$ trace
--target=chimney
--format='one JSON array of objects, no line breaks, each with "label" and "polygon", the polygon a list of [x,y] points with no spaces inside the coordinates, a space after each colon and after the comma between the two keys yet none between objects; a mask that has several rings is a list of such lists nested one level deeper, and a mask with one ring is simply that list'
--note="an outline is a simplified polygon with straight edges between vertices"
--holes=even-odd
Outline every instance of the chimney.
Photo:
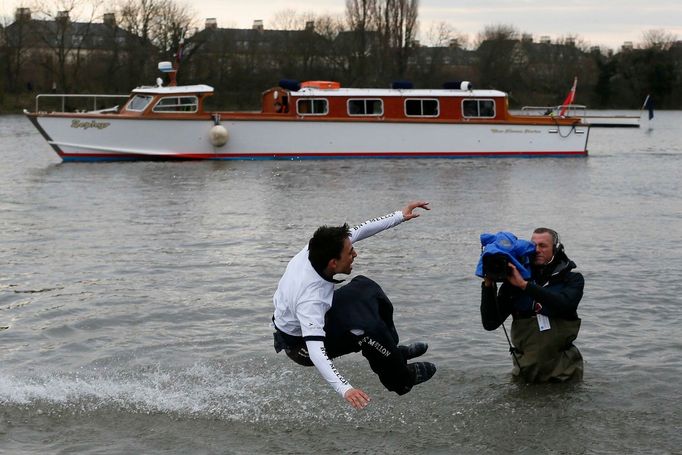
[{"label": "chimney", "polygon": [[314,21],[307,21],[305,24],[305,31],[307,31],[311,32],[315,30],[315,25]]},{"label": "chimney", "polygon": [[522,36],[522,42],[528,43],[532,43],[533,41],[533,35],[529,33],[523,33]]},{"label": "chimney", "polygon": [[260,31],[264,31],[263,20],[254,20],[252,29],[255,30]]},{"label": "chimney", "polygon": [[104,24],[109,27],[114,28],[116,27],[116,20],[115,13],[106,13],[104,14],[103,15],[103,24]]},{"label": "chimney", "polygon": [[459,48],[460,46],[459,39],[455,38],[453,38],[449,40],[449,47],[452,48]]},{"label": "chimney", "polygon": [[213,30],[217,29],[217,19],[215,18],[206,18],[205,23],[205,29],[209,30],[207,29]]},{"label": "chimney", "polygon": [[69,20],[69,11],[58,11],[57,13],[56,20],[62,22],[68,22]]},{"label": "chimney", "polygon": [[624,41],[622,45],[622,50],[633,50],[633,46],[634,48],[632,41]]},{"label": "chimney", "polygon": [[22,7],[16,9],[15,14],[15,20],[16,22],[23,21],[27,21],[31,20],[31,12],[30,8]]}]

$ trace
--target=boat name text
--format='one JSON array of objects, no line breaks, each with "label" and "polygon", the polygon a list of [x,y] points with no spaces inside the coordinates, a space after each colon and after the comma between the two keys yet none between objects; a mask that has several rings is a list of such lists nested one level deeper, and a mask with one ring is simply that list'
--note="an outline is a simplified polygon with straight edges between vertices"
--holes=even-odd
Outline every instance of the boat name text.
[{"label": "boat name text", "polygon": [[502,133],[507,134],[512,133],[533,134],[540,134],[541,132],[540,130],[534,129],[511,129],[513,128],[501,129],[493,128],[490,130],[494,133]]},{"label": "boat name text", "polygon": [[90,121],[73,120],[71,124],[71,128],[81,128],[86,130],[91,128],[102,129],[107,128],[111,124],[108,122],[99,122],[94,120]]}]

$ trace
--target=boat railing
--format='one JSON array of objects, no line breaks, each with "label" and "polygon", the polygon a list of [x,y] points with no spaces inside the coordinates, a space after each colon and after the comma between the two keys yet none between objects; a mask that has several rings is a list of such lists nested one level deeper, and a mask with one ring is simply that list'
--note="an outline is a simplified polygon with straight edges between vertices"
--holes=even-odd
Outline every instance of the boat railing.
[{"label": "boat railing", "polygon": [[[609,112],[601,113],[589,112],[586,106],[572,104],[568,105],[564,116],[580,118],[582,122],[591,126],[608,127],[639,127],[642,111],[637,115],[616,114]],[[526,106],[522,108],[522,113],[531,116],[535,115],[554,116],[559,116],[563,106]]]},{"label": "boat railing", "polygon": [[[557,106],[523,106],[521,110],[524,114],[531,115],[559,115],[563,106],[559,105]],[[585,117],[587,108],[585,105],[571,104],[567,106],[565,116],[574,117]]]},{"label": "boat railing", "polygon": [[[54,110],[51,112],[67,112],[67,107],[71,111],[97,113],[112,112],[118,109],[118,106],[112,106],[107,102],[113,99],[127,99],[130,95],[94,94],[37,94],[36,99],[35,112],[41,112],[40,103],[43,99],[43,106],[48,103],[52,106],[56,106],[62,110]],[[80,110],[72,107],[75,105],[81,106]],[[49,103],[49,101],[57,99],[57,103]],[[92,105],[92,109],[88,108]]]}]

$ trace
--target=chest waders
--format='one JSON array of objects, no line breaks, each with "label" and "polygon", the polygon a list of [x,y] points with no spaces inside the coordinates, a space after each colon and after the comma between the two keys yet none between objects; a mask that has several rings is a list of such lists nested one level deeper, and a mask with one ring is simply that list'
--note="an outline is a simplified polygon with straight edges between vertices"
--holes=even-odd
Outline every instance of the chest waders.
[{"label": "chest waders", "polygon": [[567,320],[556,318],[550,318],[551,329],[543,331],[539,330],[536,315],[528,318],[513,319],[511,331],[512,352],[514,360],[514,367],[511,374],[528,382],[562,382],[570,380],[580,380],[583,376],[583,360],[578,348],[572,343],[577,337],[581,323],[581,319]]}]

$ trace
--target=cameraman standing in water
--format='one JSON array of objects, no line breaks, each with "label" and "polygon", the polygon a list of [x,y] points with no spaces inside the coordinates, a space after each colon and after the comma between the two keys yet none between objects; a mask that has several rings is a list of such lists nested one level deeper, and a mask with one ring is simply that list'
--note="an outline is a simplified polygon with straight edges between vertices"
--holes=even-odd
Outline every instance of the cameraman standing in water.
[{"label": "cameraman standing in water", "polygon": [[512,353],[514,357],[513,375],[529,382],[558,382],[583,379],[583,358],[573,342],[577,337],[581,321],[577,314],[577,308],[583,294],[584,278],[580,273],[572,271],[577,265],[567,257],[555,231],[547,228],[536,228],[531,238],[536,247],[529,280],[525,280],[515,265],[508,262],[509,272],[498,293],[496,283],[489,277],[485,277],[482,286],[481,312],[483,327],[491,332],[503,324],[511,313],[513,320],[511,330]]}]

